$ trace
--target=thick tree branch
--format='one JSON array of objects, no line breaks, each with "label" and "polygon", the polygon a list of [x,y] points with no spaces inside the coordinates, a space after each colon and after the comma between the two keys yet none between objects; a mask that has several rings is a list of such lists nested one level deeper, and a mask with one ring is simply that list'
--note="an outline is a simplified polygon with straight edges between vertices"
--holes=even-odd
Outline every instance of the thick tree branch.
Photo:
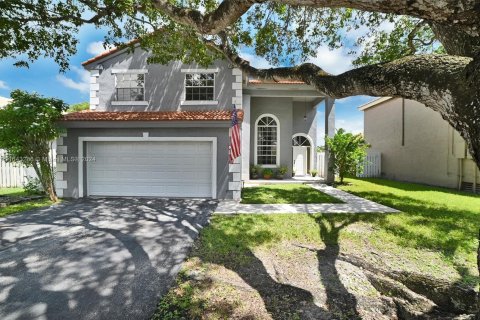
[{"label": "thick tree branch", "polygon": [[458,26],[449,24],[437,23],[430,22],[429,24],[438,40],[442,43],[448,53],[454,55],[459,55],[471,57],[474,57],[480,53],[480,36],[473,36]]},{"label": "thick tree branch", "polygon": [[244,13],[248,11],[250,7],[257,3],[262,3],[267,1],[265,0],[228,0],[221,2],[217,9],[212,12],[203,15],[200,11],[173,5],[169,0],[152,0],[154,7],[161,11],[175,21],[182,24],[192,26],[203,34],[217,34],[236,22]]},{"label": "thick tree branch", "polygon": [[427,24],[425,20],[423,20],[419,22],[409,34],[407,38],[407,41],[410,52],[410,54],[415,54],[416,52],[416,48],[414,43],[415,37],[420,30]]},{"label": "thick tree branch", "polygon": [[[480,36],[480,6],[476,0],[463,0],[461,6],[457,0],[269,0],[281,4],[286,4],[294,6],[305,6],[313,8],[350,8],[364,11],[388,13],[400,15],[407,15],[433,22],[461,26],[470,34],[474,36]],[[264,0],[224,0],[215,10],[204,15],[200,11],[173,5],[167,0],[152,0],[153,5],[176,22],[189,25],[195,28],[203,34],[217,34],[239,19],[254,4],[267,2]]]},{"label": "thick tree branch", "polygon": [[336,98],[342,98],[354,95],[389,96],[397,96],[416,100],[431,106],[439,111],[438,98],[443,99],[446,92],[450,95],[463,90],[466,68],[472,59],[463,57],[444,55],[421,55],[408,57],[388,63],[367,66],[352,70],[339,75],[333,75],[329,74],[319,67],[309,62],[298,66],[263,69],[257,69],[233,51],[209,41],[208,45],[224,53],[227,58],[234,64],[250,75],[262,79],[273,79],[278,78],[300,80],[314,86],[320,91]]}]

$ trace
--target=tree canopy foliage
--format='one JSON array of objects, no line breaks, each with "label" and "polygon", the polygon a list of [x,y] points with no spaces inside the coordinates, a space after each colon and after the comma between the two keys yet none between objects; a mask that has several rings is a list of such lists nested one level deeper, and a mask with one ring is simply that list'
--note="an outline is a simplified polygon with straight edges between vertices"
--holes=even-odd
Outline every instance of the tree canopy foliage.
[{"label": "tree canopy foliage", "polygon": [[[15,64],[25,66],[42,56],[51,57],[64,69],[69,65],[68,57],[76,53],[79,27],[86,24],[107,28],[108,32],[105,38],[105,44],[121,45],[128,39],[141,39],[142,44],[153,52],[152,62],[165,63],[172,60],[193,61],[208,65],[212,60],[212,54],[203,40],[219,38],[219,34],[201,33],[194,26],[179,23],[155,4],[166,2],[193,12],[211,13],[219,8],[219,0],[133,1],[46,1],[4,0],[0,6],[0,39],[4,45],[0,50],[0,57],[17,57]],[[409,55],[420,53],[443,52],[443,47],[430,26],[424,19],[415,16],[399,15],[393,12],[384,13],[380,6],[377,11],[365,11],[343,7],[299,6],[303,1],[243,1],[248,4],[256,2],[244,16],[227,27],[222,37],[231,44],[233,48],[252,47],[257,55],[264,57],[274,65],[301,63],[316,55],[319,46],[328,45],[331,49],[346,46],[353,49],[349,52],[356,56],[355,65],[362,65],[390,61]]]},{"label": "tree canopy foliage", "polygon": [[67,106],[63,101],[52,98],[46,98],[35,93],[29,93],[19,90],[14,90],[11,94],[12,101],[4,108],[0,110],[0,149],[5,149],[7,153],[7,161],[21,163],[28,167],[33,167],[42,185],[43,190],[47,192],[52,201],[57,201],[54,185],[54,170],[53,166],[55,159],[52,159],[51,151],[52,147],[52,141],[58,137],[61,131],[57,124],[57,120],[62,116],[62,112],[66,110]]},{"label": "tree canopy foliage", "polygon": [[68,107],[67,112],[77,112],[81,111],[88,110],[90,106],[90,103],[88,102],[83,102],[79,103],[73,104]]}]

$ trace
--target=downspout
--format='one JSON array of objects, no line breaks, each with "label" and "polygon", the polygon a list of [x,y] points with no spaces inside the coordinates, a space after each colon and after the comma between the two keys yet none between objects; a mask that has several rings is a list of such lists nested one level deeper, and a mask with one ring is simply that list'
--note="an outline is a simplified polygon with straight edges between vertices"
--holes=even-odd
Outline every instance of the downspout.
[{"label": "downspout", "polygon": [[461,190],[461,188],[463,181],[463,159],[459,158],[461,159],[458,159],[459,163],[458,167],[459,167],[458,184],[458,190]]},{"label": "downspout", "polygon": [[475,161],[472,161],[474,167],[473,171],[474,169],[474,176],[473,189],[473,193],[477,193],[477,177],[478,169],[476,164]]}]

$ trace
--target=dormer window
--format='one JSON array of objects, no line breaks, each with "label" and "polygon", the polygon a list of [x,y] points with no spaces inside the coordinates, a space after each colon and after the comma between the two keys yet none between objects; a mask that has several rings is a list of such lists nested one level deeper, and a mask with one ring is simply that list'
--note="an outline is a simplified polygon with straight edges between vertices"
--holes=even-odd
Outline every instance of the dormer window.
[{"label": "dormer window", "polygon": [[143,73],[139,74],[135,73],[116,73],[116,101],[145,101],[145,74]]},{"label": "dormer window", "polygon": [[214,101],[215,77],[215,73],[185,73],[185,101]]}]

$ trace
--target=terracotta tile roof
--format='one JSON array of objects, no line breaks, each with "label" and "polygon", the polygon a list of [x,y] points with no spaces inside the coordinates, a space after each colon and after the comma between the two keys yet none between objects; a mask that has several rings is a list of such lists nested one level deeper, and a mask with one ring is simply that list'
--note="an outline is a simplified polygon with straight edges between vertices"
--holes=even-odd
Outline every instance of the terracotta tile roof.
[{"label": "terracotta tile roof", "polygon": [[[187,111],[155,112],[111,112],[89,111],[84,111],[67,114],[63,116],[62,121],[231,121],[231,111],[227,110],[211,110],[209,111]],[[243,111],[238,109],[238,116],[239,120],[243,120]]]},{"label": "terracotta tile roof", "polygon": [[253,85],[260,84],[305,84],[305,82],[298,80],[278,79],[280,80],[266,80],[254,79],[250,79],[248,83]]},{"label": "terracotta tile roof", "polygon": [[119,47],[116,47],[106,51],[82,63],[82,66],[85,66],[92,63],[97,61],[101,59],[117,52],[126,48],[126,47],[139,41],[138,39],[133,39],[135,40],[132,40]]}]

